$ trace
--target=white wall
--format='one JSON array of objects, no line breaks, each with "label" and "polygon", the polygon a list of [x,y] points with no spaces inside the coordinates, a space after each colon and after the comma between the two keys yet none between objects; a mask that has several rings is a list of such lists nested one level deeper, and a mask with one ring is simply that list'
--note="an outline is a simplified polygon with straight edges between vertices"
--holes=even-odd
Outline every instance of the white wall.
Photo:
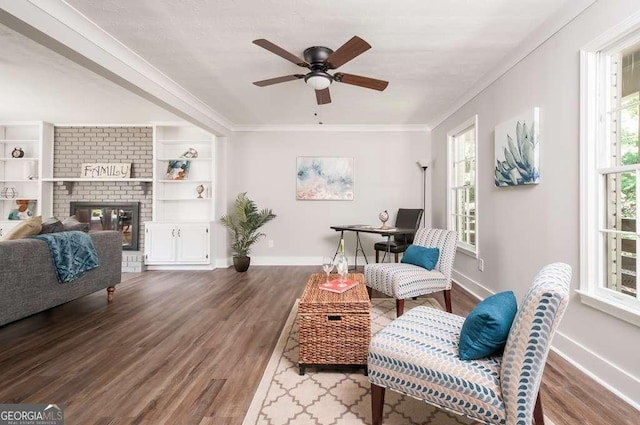
[{"label": "white wall", "polygon": [[[432,154],[434,165],[432,172],[433,226],[446,226],[446,133],[469,117],[478,114],[478,138],[479,254],[484,260],[484,272],[479,272],[475,258],[458,253],[455,263],[456,279],[483,298],[487,293],[513,289],[520,298],[525,293],[537,271],[545,264],[558,260],[572,265],[574,276],[571,289],[577,289],[581,278],[579,271],[579,48],[596,36],[638,10],[638,1],[600,0],[432,131]],[[640,406],[640,328],[581,304],[577,295],[572,292],[570,305],[554,341],[556,349],[634,403]],[[541,107],[540,144],[540,185],[514,188],[496,188],[493,181],[494,155],[494,126],[535,106]]]},{"label": "white wall", "polygon": [[[349,224],[379,224],[378,213],[385,209],[389,211],[393,223],[398,208],[422,208],[422,170],[415,164],[418,159],[429,157],[429,136],[428,132],[320,131],[257,131],[234,133],[228,146],[228,199],[229,205],[238,193],[246,191],[260,208],[271,208],[278,217],[263,228],[267,236],[256,244],[251,255],[253,264],[320,264],[322,256],[335,253],[339,235],[329,226]],[[342,156],[354,158],[355,196],[354,201],[296,201],[296,160],[297,156]],[[362,239],[368,255],[373,253],[373,243],[381,238],[363,234]],[[355,247],[354,235],[350,234],[346,236],[347,254],[353,256]],[[268,248],[268,240],[274,240],[274,248]]]}]

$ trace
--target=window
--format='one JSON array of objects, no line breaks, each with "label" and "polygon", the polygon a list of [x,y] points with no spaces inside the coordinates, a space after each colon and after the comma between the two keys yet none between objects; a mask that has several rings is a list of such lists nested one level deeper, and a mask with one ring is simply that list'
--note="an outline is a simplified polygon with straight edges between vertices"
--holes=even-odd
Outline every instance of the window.
[{"label": "window", "polygon": [[640,230],[640,219],[637,201],[640,189],[637,183],[640,177],[640,28],[632,32],[624,31],[625,36],[605,35],[582,51],[581,146],[581,172],[582,218],[581,269],[582,279],[579,292],[583,302],[630,322],[640,325],[640,298],[637,288],[637,274],[640,269],[640,259],[638,255]]},{"label": "window", "polygon": [[447,134],[448,144],[448,229],[457,231],[459,240],[457,245],[461,251],[477,256],[477,211],[476,176],[477,136],[476,132],[477,124],[477,116],[474,116]]}]

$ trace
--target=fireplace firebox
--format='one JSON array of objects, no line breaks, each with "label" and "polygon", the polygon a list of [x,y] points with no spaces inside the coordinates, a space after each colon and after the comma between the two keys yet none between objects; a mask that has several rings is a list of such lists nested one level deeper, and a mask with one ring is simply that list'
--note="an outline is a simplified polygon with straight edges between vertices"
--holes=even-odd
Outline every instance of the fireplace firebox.
[{"label": "fireplace firebox", "polygon": [[130,203],[88,202],[70,202],[70,214],[76,216],[79,222],[89,223],[91,231],[102,230],[119,230],[122,234],[122,244],[123,250],[138,250],[139,226],[139,202]]}]

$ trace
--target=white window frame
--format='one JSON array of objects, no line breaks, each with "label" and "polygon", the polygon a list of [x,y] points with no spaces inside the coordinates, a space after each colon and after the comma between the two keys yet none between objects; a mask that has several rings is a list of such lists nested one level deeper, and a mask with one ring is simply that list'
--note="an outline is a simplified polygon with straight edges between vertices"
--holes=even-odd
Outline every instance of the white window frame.
[{"label": "white window frame", "polygon": [[452,220],[452,202],[453,166],[452,162],[453,156],[453,144],[456,136],[473,127],[475,131],[474,150],[475,167],[474,174],[475,178],[473,183],[475,194],[475,245],[465,243],[460,241],[461,235],[458,235],[458,240],[457,251],[478,259],[479,233],[479,208],[478,179],[478,114],[466,120],[447,133],[447,228],[454,231]]},{"label": "white window frame", "polygon": [[[605,275],[606,259],[600,231],[604,228],[602,209],[607,197],[602,175],[613,170],[605,168],[598,168],[598,159],[607,153],[600,141],[606,134],[609,124],[608,120],[600,121],[598,114],[607,99],[601,95],[610,84],[601,55],[618,50],[623,46],[640,41],[640,13],[636,13],[583,47],[580,53],[580,94],[580,157],[581,161],[580,242],[580,288],[576,291],[580,296],[581,302],[630,323],[640,326],[640,300],[618,293],[603,286],[601,281]],[[640,164],[615,168],[623,168],[627,171],[635,171],[640,176]],[[640,220],[636,225],[637,249],[640,252]],[[637,193],[640,189],[640,179],[638,179]],[[640,255],[636,263],[640,266]],[[635,268],[640,274],[640,267]],[[640,201],[640,196],[635,197]]]}]

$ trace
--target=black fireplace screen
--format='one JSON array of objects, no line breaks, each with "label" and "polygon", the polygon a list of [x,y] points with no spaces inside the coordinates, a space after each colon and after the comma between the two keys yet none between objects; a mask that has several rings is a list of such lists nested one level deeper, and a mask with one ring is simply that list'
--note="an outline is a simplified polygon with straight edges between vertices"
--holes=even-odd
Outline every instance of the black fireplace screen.
[{"label": "black fireplace screen", "polygon": [[105,230],[119,230],[122,234],[122,244],[123,250],[138,250],[139,216],[139,203],[114,203],[92,202],[70,202],[70,214],[75,215],[80,222],[89,223],[90,227],[90,231]]}]

